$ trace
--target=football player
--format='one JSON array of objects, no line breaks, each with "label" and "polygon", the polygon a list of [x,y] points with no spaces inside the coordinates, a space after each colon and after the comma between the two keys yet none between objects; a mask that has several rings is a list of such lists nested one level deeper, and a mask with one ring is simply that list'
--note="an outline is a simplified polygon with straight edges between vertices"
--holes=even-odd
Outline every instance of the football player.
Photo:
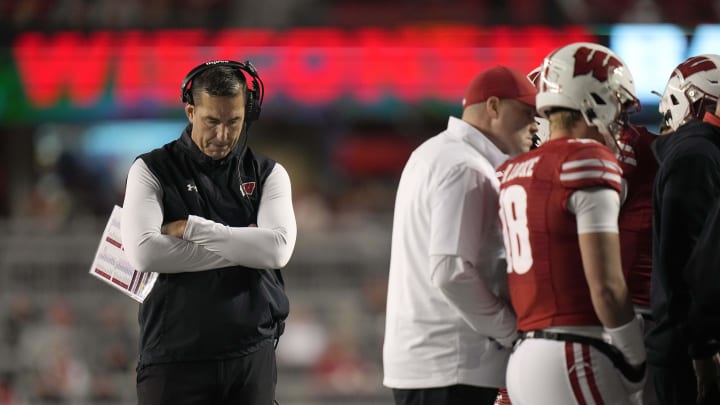
[{"label": "football player", "polygon": [[623,113],[639,103],[635,95],[633,79],[624,62],[607,47],[585,42],[563,46],[546,57],[540,75],[540,89],[536,102],[538,113],[550,121],[550,138],[541,147],[510,160],[501,166],[500,216],[506,245],[510,294],[522,336],[510,358],[507,373],[507,388],[513,405],[537,404],[629,403],[630,396],[641,390],[645,374],[645,352],[641,324],[634,314],[622,270],[618,225],[622,186],[622,170],[611,148],[624,125]]},{"label": "football player", "polygon": [[653,193],[654,220],[653,235],[653,264],[651,301],[652,317],[655,323],[647,335],[648,363],[655,382],[655,390],[660,404],[690,403],[707,404],[720,404],[720,392],[717,385],[718,371],[713,357],[720,349],[720,329],[717,312],[719,269],[702,263],[709,263],[703,257],[717,256],[718,242],[711,215],[720,201],[720,109],[716,106],[720,92],[720,55],[705,54],[691,57],[677,66],[670,76],[660,103],[660,111],[663,116],[662,133],[669,135],[659,137],[652,146],[660,165]]}]

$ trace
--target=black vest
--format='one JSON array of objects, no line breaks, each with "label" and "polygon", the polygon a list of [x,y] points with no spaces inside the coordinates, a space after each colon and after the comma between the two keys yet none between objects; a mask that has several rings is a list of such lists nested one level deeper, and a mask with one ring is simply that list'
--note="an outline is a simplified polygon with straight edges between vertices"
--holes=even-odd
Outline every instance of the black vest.
[{"label": "black vest", "polygon": [[[152,291],[139,310],[140,336],[140,355],[139,366],[165,362],[222,359],[242,356],[255,350],[282,332],[282,325],[289,312],[289,305],[279,270],[264,270],[236,266],[190,273],[160,274]],[[163,190],[163,223],[184,219],[193,214],[231,227],[243,227],[257,222],[257,213],[264,184],[276,161],[254,154],[248,147],[243,156],[240,145],[226,157],[216,161],[203,154],[192,141],[189,125],[178,140],[140,156],[158,180]]]}]

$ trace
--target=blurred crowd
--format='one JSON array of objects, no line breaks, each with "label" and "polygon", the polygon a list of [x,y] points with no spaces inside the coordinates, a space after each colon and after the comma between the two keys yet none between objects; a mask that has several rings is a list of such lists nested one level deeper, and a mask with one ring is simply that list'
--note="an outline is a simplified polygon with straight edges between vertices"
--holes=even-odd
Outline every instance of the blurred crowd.
[{"label": "blurred crowd", "polygon": [[117,300],[107,300],[92,308],[68,298],[55,297],[45,302],[26,291],[4,298],[0,313],[0,395],[0,404],[59,403],[78,403],[82,401],[91,401],[99,403],[120,403],[132,398],[128,388],[132,386],[131,374],[135,360],[136,328],[128,315],[128,306]]},{"label": "blurred crowd", "polygon": [[[44,272],[38,270],[34,275],[35,279],[26,281],[29,288],[11,293],[5,287],[0,301],[0,405],[51,404],[135,404],[135,367],[137,363],[137,303],[98,281],[83,282],[74,290],[63,290],[38,281]],[[368,403],[381,403],[385,394],[380,381],[381,348],[387,280],[372,269],[332,263],[313,270],[302,260],[285,271],[292,310],[277,348],[279,379],[278,398],[282,404],[332,404],[365,398]],[[327,277],[329,267],[343,267],[354,274]],[[91,277],[83,270],[72,278]]]},{"label": "blurred crowd", "polygon": [[145,29],[179,27],[198,27],[216,29],[231,27],[254,27],[279,28],[316,25],[341,27],[362,25],[389,26],[400,23],[439,21],[489,25],[508,24],[512,25],[545,24],[557,25],[570,24],[599,24],[625,22],[661,22],[686,25],[717,21],[720,10],[718,2],[710,0],[691,0],[680,2],[669,0],[546,0],[542,1],[526,0],[403,0],[390,2],[374,0],[365,1],[347,0],[328,1],[316,0],[265,0],[261,2],[246,0],[130,0],[119,2],[111,0],[7,0],[0,4],[0,25],[10,30],[115,29],[136,28]]}]

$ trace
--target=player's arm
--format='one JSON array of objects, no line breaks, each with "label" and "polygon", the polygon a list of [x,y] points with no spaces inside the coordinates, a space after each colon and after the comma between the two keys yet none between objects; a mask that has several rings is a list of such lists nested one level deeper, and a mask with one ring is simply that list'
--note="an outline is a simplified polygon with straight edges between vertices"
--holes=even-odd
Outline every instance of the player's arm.
[{"label": "player's arm", "polygon": [[258,214],[257,227],[231,227],[197,216],[189,216],[182,239],[195,243],[237,265],[261,269],[275,269],[284,267],[290,259],[295,246],[297,231],[292,201],[290,177],[284,167],[277,163],[267,178],[263,188]]},{"label": "player's arm", "polygon": [[660,247],[665,249],[660,251],[663,262],[667,264],[666,268],[676,271],[669,275],[671,283],[683,282],[681,269],[685,268],[696,241],[703,228],[712,208],[711,202],[717,198],[718,180],[714,179],[717,168],[709,159],[699,156],[689,156],[676,162],[664,180],[663,189],[659,203],[659,208],[661,215],[662,232],[660,236]]},{"label": "player's arm", "polygon": [[199,245],[161,233],[163,220],[162,201],[162,189],[158,181],[141,159],[137,159],[129,169],[121,225],[122,241],[126,257],[132,266],[139,271],[148,271],[162,273],[175,273],[200,271],[232,266],[234,264]]},{"label": "player's arm", "polygon": [[433,284],[439,288],[449,305],[478,333],[495,339],[505,346],[509,346],[516,337],[516,318],[508,303],[498,297],[487,284],[496,277],[507,277],[501,256],[502,242],[498,221],[497,179],[486,177],[476,170],[465,167],[456,167],[442,179],[432,199],[429,276]]},{"label": "player's arm", "polygon": [[714,162],[708,157],[694,155],[677,160],[663,183],[663,192],[659,201],[662,225],[658,252],[668,271],[667,282],[675,287],[670,291],[681,289],[679,293],[668,294],[668,310],[678,313],[687,313],[687,332],[689,340],[688,352],[692,358],[698,385],[698,398],[704,397],[712,390],[717,390],[717,353],[720,346],[717,324],[720,314],[718,307],[717,268],[718,212],[713,213],[717,206],[710,201],[717,201],[720,180]]},{"label": "player's arm", "polygon": [[[688,267],[688,263],[698,242],[704,227],[711,216],[713,207],[712,201],[717,200],[720,187],[716,166],[709,158],[695,155],[686,157],[675,161],[662,185],[663,190],[658,201],[661,227],[657,249],[659,260],[667,270],[666,281],[671,287],[668,296],[668,308],[673,313],[689,313],[692,307],[705,307],[704,301],[713,303],[715,293],[705,280],[694,280],[699,268]],[[696,332],[706,328],[703,321],[695,322],[691,317],[689,327],[692,343],[689,349],[691,353],[699,350],[693,345],[702,343],[693,337],[699,336]]]},{"label": "player's arm", "polygon": [[604,326],[611,328],[627,323],[633,318],[633,311],[628,295],[621,263],[618,221],[623,172],[615,156],[606,148],[599,144],[592,142],[576,148],[567,157],[561,166],[559,176],[560,183],[568,190],[569,196],[565,203],[566,209],[575,215],[581,256],[587,282],[596,314]]},{"label": "player's arm", "polygon": [[617,192],[609,188],[596,188],[576,191],[571,197],[571,205],[575,211],[577,222],[579,243],[585,275],[595,310],[598,317],[604,326],[612,328],[629,322],[634,316],[622,270],[617,219],[619,211],[620,200]]},{"label": "player's arm", "polygon": [[617,221],[620,204],[619,194],[616,189],[603,187],[578,190],[571,195],[568,207],[576,214],[579,244],[585,275],[594,309],[614,345],[620,349],[629,363],[636,366],[644,363],[646,356],[643,339],[642,325],[635,316],[622,271]]},{"label": "player's arm", "polygon": [[685,270],[687,277],[692,280],[689,285],[692,292],[690,296],[690,307],[688,319],[688,327],[690,344],[689,353],[694,359],[707,358],[720,351],[720,271],[720,256],[717,251],[720,246],[720,204],[716,203],[712,213],[707,219],[703,231],[699,236],[692,255]]}]

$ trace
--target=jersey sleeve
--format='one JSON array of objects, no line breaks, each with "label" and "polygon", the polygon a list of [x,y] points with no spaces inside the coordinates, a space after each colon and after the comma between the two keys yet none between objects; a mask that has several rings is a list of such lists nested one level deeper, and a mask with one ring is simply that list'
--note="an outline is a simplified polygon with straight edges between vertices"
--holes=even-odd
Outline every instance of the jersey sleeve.
[{"label": "jersey sleeve", "polygon": [[559,180],[562,186],[572,191],[600,187],[611,188],[620,193],[622,192],[622,178],[623,172],[616,158],[609,149],[598,143],[593,142],[584,145],[568,154],[560,169],[559,176]]}]

